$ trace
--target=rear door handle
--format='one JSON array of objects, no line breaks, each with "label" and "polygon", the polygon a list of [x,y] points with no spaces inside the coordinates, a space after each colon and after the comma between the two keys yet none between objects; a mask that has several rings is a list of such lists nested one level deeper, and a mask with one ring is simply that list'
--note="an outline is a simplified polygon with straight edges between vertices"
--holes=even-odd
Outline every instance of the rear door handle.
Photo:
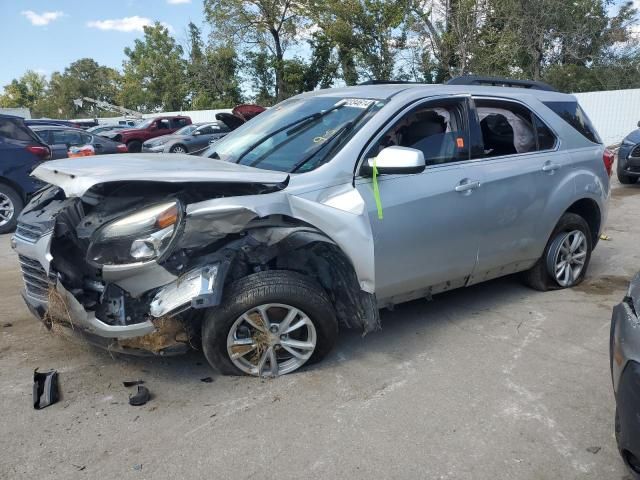
[{"label": "rear door handle", "polygon": [[466,192],[477,189],[482,185],[479,181],[466,180],[462,180],[455,188],[456,193],[457,192]]},{"label": "rear door handle", "polygon": [[542,170],[542,171],[547,172],[552,172],[559,169],[560,167],[560,165],[555,163],[547,162],[543,165]]}]

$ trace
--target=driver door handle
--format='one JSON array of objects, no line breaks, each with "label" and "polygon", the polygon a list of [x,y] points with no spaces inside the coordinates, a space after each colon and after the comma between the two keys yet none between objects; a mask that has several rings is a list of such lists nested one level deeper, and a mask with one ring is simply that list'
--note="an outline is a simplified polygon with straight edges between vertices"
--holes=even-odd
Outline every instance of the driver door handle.
[{"label": "driver door handle", "polygon": [[456,193],[457,192],[466,192],[474,190],[480,187],[481,183],[478,181],[471,180],[467,180],[465,179],[460,182],[455,188]]},{"label": "driver door handle", "polygon": [[554,171],[559,169],[560,167],[560,165],[555,163],[549,162],[547,162],[543,165],[542,170],[544,172],[554,172]]}]

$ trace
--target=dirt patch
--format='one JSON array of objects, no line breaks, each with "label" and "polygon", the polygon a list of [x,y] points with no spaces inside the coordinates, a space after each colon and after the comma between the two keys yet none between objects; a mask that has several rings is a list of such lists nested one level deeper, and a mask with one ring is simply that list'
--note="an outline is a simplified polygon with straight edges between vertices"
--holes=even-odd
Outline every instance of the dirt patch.
[{"label": "dirt patch", "polygon": [[611,196],[614,198],[623,198],[640,194],[640,189],[636,186],[627,186],[625,187],[620,187],[612,189]]},{"label": "dirt patch", "polygon": [[614,293],[618,293],[622,296],[627,289],[631,278],[624,276],[601,276],[598,277],[587,279],[580,284],[575,289],[584,293],[595,295],[610,295]]}]

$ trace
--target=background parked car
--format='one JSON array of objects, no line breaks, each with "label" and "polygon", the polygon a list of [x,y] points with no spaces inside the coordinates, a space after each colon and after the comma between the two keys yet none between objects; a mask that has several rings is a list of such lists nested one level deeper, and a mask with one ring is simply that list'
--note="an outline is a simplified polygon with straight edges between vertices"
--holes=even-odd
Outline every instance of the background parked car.
[{"label": "background parked car", "polygon": [[42,126],[31,128],[47,145],[60,144],[65,144],[67,148],[85,145],[91,145],[94,149],[96,154],[105,154],[126,153],[127,149],[126,145],[101,136],[90,133],[81,129],[61,127],[57,126]]},{"label": "background parked car", "polygon": [[614,307],[611,326],[610,349],[610,362],[614,391],[616,400],[615,433],[619,451],[625,463],[636,479],[640,479],[640,328],[640,320],[638,316],[640,312],[640,274],[637,274],[631,282],[627,294],[621,303]]},{"label": "background parked car", "polygon": [[147,140],[164,135],[170,134],[178,130],[183,127],[192,123],[191,118],[184,116],[162,116],[146,120],[132,128],[124,129],[104,135],[118,142],[126,143],[129,152],[140,152],[142,149],[142,144]]},{"label": "background parked car", "polygon": [[100,125],[87,129],[87,132],[97,135],[103,135],[108,132],[114,132],[121,129],[130,128],[128,125]]},{"label": "background parked car", "polygon": [[26,126],[23,119],[19,117],[4,115],[0,115],[0,233],[6,233],[12,231],[15,227],[17,218],[26,202],[33,193],[44,185],[44,183],[30,176],[31,171],[43,161],[51,159],[65,158],[67,154],[66,146],[48,146]]},{"label": "background parked car", "polygon": [[[640,128],[639,128],[630,133],[623,141],[618,153],[617,174],[619,181],[623,184],[635,184],[640,176]],[[637,125],[640,127],[640,121]]]},{"label": "background parked car", "polygon": [[161,136],[144,142],[142,152],[158,153],[162,152],[171,153],[192,153],[206,148],[212,140],[216,140],[225,136],[231,130],[224,122],[211,122],[188,125],[184,127],[173,134]]},{"label": "background parked car", "polygon": [[48,126],[53,125],[70,127],[77,128],[80,126],[73,122],[65,120],[49,119],[27,119],[23,121],[27,127],[42,126]]}]

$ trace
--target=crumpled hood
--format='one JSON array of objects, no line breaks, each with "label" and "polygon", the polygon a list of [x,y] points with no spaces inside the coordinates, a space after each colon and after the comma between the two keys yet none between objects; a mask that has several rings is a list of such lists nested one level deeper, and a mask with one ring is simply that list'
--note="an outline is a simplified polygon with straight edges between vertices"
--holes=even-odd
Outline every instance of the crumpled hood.
[{"label": "crumpled hood", "polygon": [[61,187],[68,197],[80,197],[94,185],[111,182],[124,181],[148,181],[178,183],[185,182],[213,182],[279,184],[287,181],[289,175],[284,172],[270,171],[198,156],[175,154],[130,154],[121,154],[83,157],[45,162],[34,170],[32,175],[45,182]]}]

